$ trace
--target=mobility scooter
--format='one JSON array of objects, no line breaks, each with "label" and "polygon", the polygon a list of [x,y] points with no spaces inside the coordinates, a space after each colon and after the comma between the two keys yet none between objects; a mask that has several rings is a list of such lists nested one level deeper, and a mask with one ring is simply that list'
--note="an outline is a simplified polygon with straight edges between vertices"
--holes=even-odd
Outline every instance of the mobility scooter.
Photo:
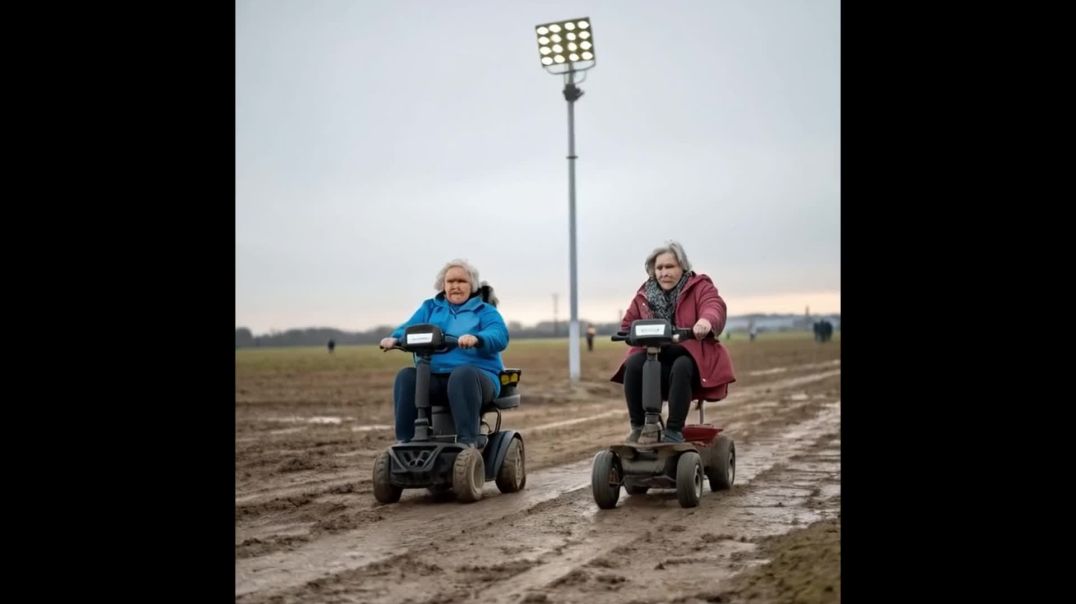
[{"label": "mobility scooter", "polygon": [[663,442],[664,426],[661,416],[662,399],[660,363],[657,358],[662,348],[693,337],[691,328],[673,328],[668,321],[661,319],[641,319],[633,321],[629,332],[618,332],[612,339],[645,348],[642,387],[645,422],[638,442],[623,442],[612,445],[595,456],[592,467],[592,490],[595,501],[602,510],[616,507],[622,485],[630,495],[642,495],[652,488],[675,488],[680,505],[685,508],[697,506],[703,492],[703,476],[707,478],[712,491],[729,489],[734,482],[736,458],[734,441],[720,428],[704,422],[703,399],[698,400],[699,423],[685,426],[683,432],[685,441],[681,443]]},{"label": "mobility scooter", "polygon": [[[516,431],[501,429],[501,411],[519,406],[521,398],[517,391],[521,369],[505,369],[500,373],[501,389],[499,398],[483,405],[480,412],[482,418],[480,426],[487,428],[480,436],[477,448],[457,442],[454,422],[448,404],[431,406],[429,394],[432,355],[449,351],[457,346],[457,337],[443,333],[439,327],[431,324],[417,324],[407,328],[402,339],[392,348],[412,353],[417,357],[415,402],[417,410],[414,438],[410,442],[394,444],[377,456],[373,471],[374,497],[381,503],[396,503],[405,488],[426,488],[437,497],[452,492],[460,502],[473,502],[481,499],[484,482],[495,481],[502,494],[520,491],[526,484],[524,446],[522,436]],[[496,423],[491,427],[484,419],[488,413],[496,413]]]}]

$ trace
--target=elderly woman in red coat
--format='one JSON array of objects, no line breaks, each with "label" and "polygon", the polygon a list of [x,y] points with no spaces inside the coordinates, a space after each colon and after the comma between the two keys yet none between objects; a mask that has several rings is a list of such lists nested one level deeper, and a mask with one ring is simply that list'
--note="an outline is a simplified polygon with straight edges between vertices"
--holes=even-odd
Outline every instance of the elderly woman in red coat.
[{"label": "elderly woman in red coat", "polygon": [[[658,358],[661,364],[661,390],[663,399],[670,403],[663,442],[684,442],[683,429],[692,399],[719,400],[727,396],[728,384],[735,381],[730,355],[717,338],[724,328],[727,316],[726,305],[709,276],[695,273],[681,245],[675,242],[669,242],[650,253],[644,262],[648,278],[637,291],[622,320],[620,330],[627,331],[635,319],[667,319],[677,328],[692,328],[695,338],[662,349]],[[612,380],[623,384],[631,425],[628,442],[638,442],[645,418],[642,399],[642,369],[646,357],[644,348],[632,347]]]}]

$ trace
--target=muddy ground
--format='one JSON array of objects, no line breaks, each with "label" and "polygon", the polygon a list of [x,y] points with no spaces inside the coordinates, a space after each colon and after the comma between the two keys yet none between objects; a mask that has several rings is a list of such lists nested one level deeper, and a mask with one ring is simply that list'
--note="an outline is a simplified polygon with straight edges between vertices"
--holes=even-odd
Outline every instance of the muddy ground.
[{"label": "muddy ground", "polygon": [[817,344],[808,334],[729,343],[738,378],[725,401],[706,404],[706,420],[725,427],[737,444],[737,482],[730,491],[705,492],[698,508],[683,509],[672,490],[622,497],[614,510],[598,510],[590,491],[591,458],[605,446],[624,438],[628,419],[619,385],[608,382],[626,347],[600,337],[594,352],[582,352],[582,379],[574,388],[568,384],[566,341],[515,342],[505,355],[506,365],[523,368],[521,407],[504,413],[504,426],[521,431],[525,440],[527,483],[522,492],[502,495],[491,481],[478,503],[436,500],[424,490],[405,490],[400,503],[382,506],[372,497],[372,459],[392,442],[391,382],[398,368],[410,362],[408,354],[377,352],[375,347],[339,347],[332,356],[324,349],[238,350],[236,358],[236,600],[242,602],[701,602],[839,602],[840,592],[840,340]]}]

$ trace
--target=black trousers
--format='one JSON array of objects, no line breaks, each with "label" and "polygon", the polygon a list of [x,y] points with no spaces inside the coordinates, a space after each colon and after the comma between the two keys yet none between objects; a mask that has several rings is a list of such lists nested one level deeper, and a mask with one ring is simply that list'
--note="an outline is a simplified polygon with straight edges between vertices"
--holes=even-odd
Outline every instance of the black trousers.
[{"label": "black trousers", "polygon": [[[679,431],[683,429],[692,399],[692,387],[698,379],[695,364],[689,352],[681,346],[673,345],[662,349],[658,356],[661,367],[661,393],[663,400],[669,401],[669,411],[666,423],[666,429]],[[624,388],[631,423],[636,426],[641,426],[645,420],[642,396],[643,366],[647,355],[642,351],[629,357],[625,365]]]}]

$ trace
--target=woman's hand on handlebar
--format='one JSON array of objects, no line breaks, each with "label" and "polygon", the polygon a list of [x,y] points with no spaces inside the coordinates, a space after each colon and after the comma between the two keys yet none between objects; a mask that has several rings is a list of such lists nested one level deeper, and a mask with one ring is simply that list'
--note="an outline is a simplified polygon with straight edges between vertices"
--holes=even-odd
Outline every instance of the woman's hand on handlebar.
[{"label": "woman's hand on handlebar", "polygon": [[478,337],[468,334],[460,335],[457,341],[457,345],[461,348],[470,348],[474,347],[478,345]]},{"label": "woman's hand on handlebar", "polygon": [[397,339],[392,337],[386,337],[381,340],[379,344],[383,350],[387,350],[393,348],[397,343]]},{"label": "woman's hand on handlebar", "polygon": [[712,330],[712,326],[709,321],[701,317],[692,328],[695,339],[701,340],[708,336]]}]

